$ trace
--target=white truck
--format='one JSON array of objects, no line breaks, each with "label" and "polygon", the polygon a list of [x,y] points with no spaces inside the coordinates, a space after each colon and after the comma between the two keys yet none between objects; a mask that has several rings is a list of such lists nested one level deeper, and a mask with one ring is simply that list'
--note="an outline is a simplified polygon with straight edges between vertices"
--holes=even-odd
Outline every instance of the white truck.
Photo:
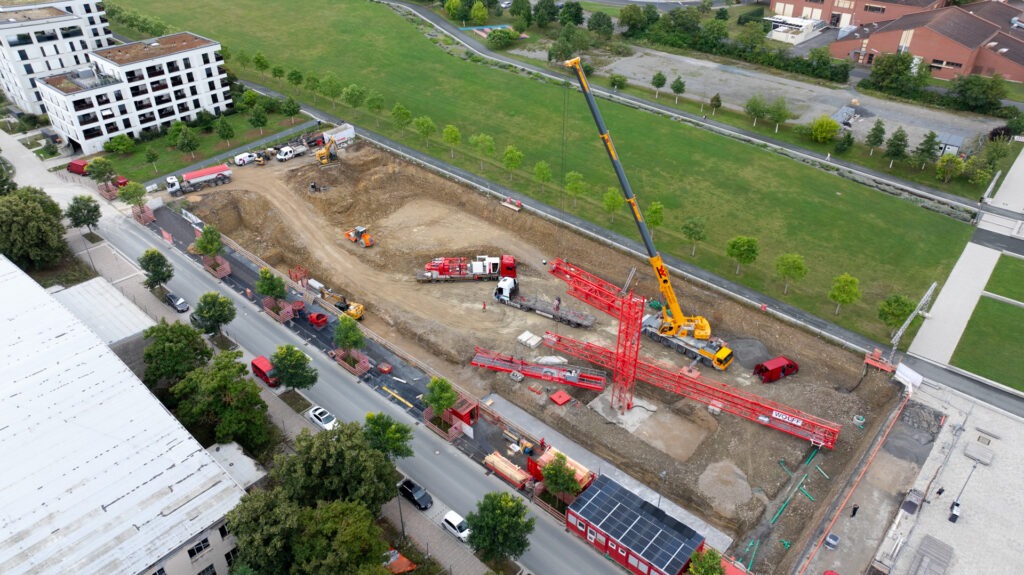
[{"label": "white truck", "polygon": [[302,156],[308,151],[308,147],[304,144],[298,143],[292,143],[294,144],[287,145],[281,148],[276,155],[276,159],[279,161],[287,161],[295,157]]},{"label": "white truck", "polygon": [[166,187],[172,196],[179,196],[185,193],[197,191],[209,185],[217,186],[231,181],[232,171],[226,163],[183,174],[180,181],[177,176],[168,176],[165,181]]}]

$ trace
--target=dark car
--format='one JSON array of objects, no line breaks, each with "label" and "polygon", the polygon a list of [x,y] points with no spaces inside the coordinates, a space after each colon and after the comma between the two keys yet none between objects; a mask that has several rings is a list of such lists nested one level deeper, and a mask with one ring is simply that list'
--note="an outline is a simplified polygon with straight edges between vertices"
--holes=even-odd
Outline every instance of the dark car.
[{"label": "dark car", "polygon": [[166,303],[173,308],[179,313],[183,313],[188,312],[190,308],[186,300],[172,293],[167,293],[164,298]]},{"label": "dark car", "polygon": [[401,495],[416,505],[421,510],[428,510],[433,504],[432,498],[425,490],[410,479],[405,479],[399,486],[399,490]]}]

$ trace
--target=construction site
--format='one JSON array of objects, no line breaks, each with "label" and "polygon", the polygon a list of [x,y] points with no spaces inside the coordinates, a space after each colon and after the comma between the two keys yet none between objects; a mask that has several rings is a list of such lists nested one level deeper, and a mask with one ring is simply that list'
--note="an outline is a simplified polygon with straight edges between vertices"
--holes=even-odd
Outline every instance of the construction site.
[{"label": "construction site", "polygon": [[[751,563],[754,573],[783,573],[791,570],[804,543],[820,535],[816,528],[898,400],[900,390],[884,372],[864,367],[864,358],[747,305],[697,287],[675,274],[671,279],[685,314],[703,316],[734,354],[726,370],[696,364],[697,378],[733,397],[733,408],[690,400],[667,387],[636,381],[627,409],[612,396],[613,369],[568,356],[568,364],[606,375],[607,386],[586,388],[513,376],[472,366],[478,347],[528,362],[559,353],[547,345],[533,348],[517,341],[525,331],[541,336],[548,332],[616,351],[620,327],[617,315],[569,295],[567,280],[551,273],[552,262],[561,261],[644,298],[660,299],[659,283],[646,259],[624,252],[529,209],[469,188],[361,141],[337,152],[337,160],[324,164],[311,157],[237,168],[231,183],[185,196],[188,209],[285,275],[295,266],[366,308],[361,323],[476,398],[496,392],[734,538],[729,554],[751,556],[747,541],[758,538],[787,544],[762,545]],[[509,256],[515,258],[519,294],[554,303],[555,309],[592,322],[560,322],[495,301],[496,281],[491,277],[461,282],[424,281],[424,265],[439,257]],[[640,369],[673,375],[697,362],[645,337],[639,347]],[[756,365],[782,354],[799,363],[799,372],[769,384],[752,373]],[[800,435],[815,420],[836,433],[823,441]],[[549,397],[561,389],[572,399],[558,406]],[[769,415],[802,428],[795,431],[768,422]],[[358,239],[345,234],[361,227]],[[368,233],[373,241],[356,241]],[[737,418],[737,408],[750,413]]]}]

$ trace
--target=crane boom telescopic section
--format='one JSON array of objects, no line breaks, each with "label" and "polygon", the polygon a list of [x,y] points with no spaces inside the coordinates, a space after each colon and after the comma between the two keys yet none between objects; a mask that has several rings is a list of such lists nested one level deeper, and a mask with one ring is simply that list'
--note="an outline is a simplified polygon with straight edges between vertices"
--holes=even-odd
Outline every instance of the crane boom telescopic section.
[{"label": "crane boom telescopic section", "polygon": [[669,277],[668,271],[661,256],[655,248],[652,237],[643,217],[596,102],[581,64],[580,57],[563,62],[565,66],[574,70],[602,140],[619,182],[620,186],[641,236],[650,262],[658,279],[660,291],[665,299],[665,309],[662,314],[662,324],[658,332],[665,336],[675,336],[681,331],[693,331],[693,337],[707,340],[710,336],[710,327],[706,319],[699,316],[687,317],[683,315]]}]

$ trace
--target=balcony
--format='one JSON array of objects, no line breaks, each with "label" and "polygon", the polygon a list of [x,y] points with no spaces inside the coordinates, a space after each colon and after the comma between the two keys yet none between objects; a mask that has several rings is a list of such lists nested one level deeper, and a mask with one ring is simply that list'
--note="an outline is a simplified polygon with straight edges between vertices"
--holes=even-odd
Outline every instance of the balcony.
[{"label": "balcony", "polygon": [[150,87],[153,92],[157,92],[166,90],[170,85],[165,81],[159,81],[157,82],[151,82]]},{"label": "balcony", "polygon": [[218,65],[217,70],[218,75],[224,75],[226,74],[226,70],[223,66],[219,66]]},{"label": "balcony", "polygon": [[215,61],[218,62],[224,62],[224,59],[220,52],[216,53],[215,54]]},{"label": "balcony", "polygon": [[171,73],[175,73],[181,71],[181,68],[177,62],[170,62],[166,64],[167,68],[167,70]]},{"label": "balcony", "polygon": [[132,83],[141,81],[145,79],[145,76],[134,71],[126,74],[126,80],[128,83]]},{"label": "balcony", "polygon": [[110,103],[110,99],[108,95],[106,94],[100,94],[96,96],[96,101],[98,105],[105,105]]},{"label": "balcony", "polygon": [[29,45],[33,44],[31,35],[27,34],[18,34],[16,35],[9,36],[5,39],[7,39],[8,45],[12,47],[25,45]]},{"label": "balcony", "polygon": [[175,76],[171,78],[171,86],[180,86],[184,83],[180,76]]},{"label": "balcony", "polygon": [[148,94],[149,90],[144,86],[136,86],[131,88],[130,93],[133,98]]},{"label": "balcony", "polygon": [[94,102],[90,99],[80,99],[73,102],[74,111],[79,112],[83,111],[88,110],[94,107]]},{"label": "balcony", "polygon": [[221,80],[220,85],[221,87],[225,88],[229,88],[230,86],[230,81],[226,78],[225,78]]},{"label": "balcony", "polygon": [[170,96],[166,94],[162,94],[155,98],[155,105],[163,105],[170,104],[172,101]]},{"label": "balcony", "polygon": [[139,116],[139,120],[140,125],[142,125],[153,122],[157,119],[152,112],[148,112]]},{"label": "balcony", "polygon": [[98,118],[97,114],[93,113],[89,113],[87,114],[82,114],[78,116],[78,123],[83,126],[97,122]]},{"label": "balcony", "polygon": [[150,66],[145,69],[146,75],[150,78],[154,78],[162,76],[166,74],[166,70],[161,66]]},{"label": "balcony", "polygon": [[186,98],[187,97],[185,92],[182,88],[173,92],[173,96],[175,100],[181,100]]},{"label": "balcony", "polygon": [[39,31],[35,32],[35,36],[36,42],[40,43],[45,42],[54,41],[58,39],[58,37],[55,31],[49,31],[47,32]]},{"label": "balcony", "polygon": [[149,100],[141,100],[134,103],[134,107],[136,111],[140,111],[148,109],[154,106]]},{"label": "balcony", "polygon": [[66,39],[84,36],[84,33],[81,27],[76,26],[72,27],[62,28],[60,32],[62,37]]},{"label": "balcony", "polygon": [[178,113],[181,114],[187,114],[190,110],[188,104],[189,103],[179,103],[177,106]]},{"label": "balcony", "polygon": [[162,119],[166,119],[174,116],[175,112],[173,107],[168,107],[162,109],[158,111],[158,116]]},{"label": "balcony", "polygon": [[97,126],[83,131],[83,136],[85,140],[89,140],[97,138],[103,136],[103,130],[98,126]]}]

